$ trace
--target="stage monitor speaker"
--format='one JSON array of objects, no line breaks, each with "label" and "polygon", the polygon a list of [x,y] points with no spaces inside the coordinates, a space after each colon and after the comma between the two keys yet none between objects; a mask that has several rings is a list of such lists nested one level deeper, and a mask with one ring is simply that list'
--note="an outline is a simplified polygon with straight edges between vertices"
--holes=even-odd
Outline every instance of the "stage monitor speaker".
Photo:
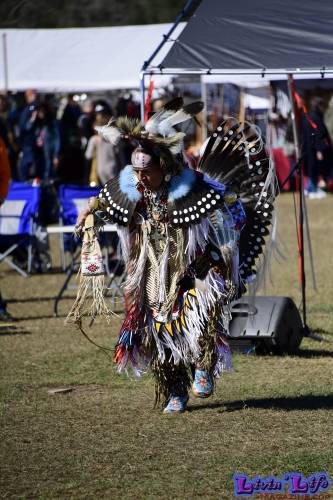
[{"label": "stage monitor speaker", "polygon": [[301,318],[298,310],[292,299],[287,297],[267,296],[258,296],[250,297],[246,296],[231,303],[231,309],[232,319],[229,326],[230,344],[232,350],[242,350],[242,346],[256,346],[258,352],[272,352],[278,354],[288,353],[291,354],[296,353],[303,337],[303,327]]}]

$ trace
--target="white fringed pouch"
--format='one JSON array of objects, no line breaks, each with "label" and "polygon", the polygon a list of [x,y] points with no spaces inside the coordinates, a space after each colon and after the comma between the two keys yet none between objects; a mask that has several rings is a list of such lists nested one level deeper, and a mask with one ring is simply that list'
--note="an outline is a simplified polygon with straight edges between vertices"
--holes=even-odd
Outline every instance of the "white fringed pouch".
[{"label": "white fringed pouch", "polygon": [[89,213],[85,220],[83,231],[83,239],[81,255],[81,264],[79,274],[80,277],[79,286],[76,299],[66,319],[66,323],[75,323],[81,330],[83,316],[88,315],[94,317],[98,315],[105,316],[109,321],[110,317],[110,311],[106,304],[104,296],[105,279],[104,274],[104,267],[101,250],[98,240],[94,223],[94,217],[93,213]]}]

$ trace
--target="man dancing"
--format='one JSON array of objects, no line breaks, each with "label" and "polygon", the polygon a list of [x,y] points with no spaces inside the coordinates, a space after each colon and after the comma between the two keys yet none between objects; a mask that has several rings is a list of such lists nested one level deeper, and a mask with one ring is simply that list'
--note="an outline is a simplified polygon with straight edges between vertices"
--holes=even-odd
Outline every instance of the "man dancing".
[{"label": "man dancing", "polygon": [[[224,122],[206,143],[197,171],[191,170],[183,163],[182,148],[184,134],[176,131],[174,126],[190,118],[203,108],[201,102],[183,106],[182,99],[178,98],[169,103],[143,126],[140,122],[121,118],[98,131],[114,144],[122,137],[136,143],[131,164],[103,187],[93,208],[97,216],[117,224],[123,258],[127,267],[125,290],[127,309],[115,350],[115,361],[120,371],[132,367],[137,375],[150,368],[156,381],[156,402],[162,404],[165,413],[178,413],[186,410],[190,385],[195,396],[205,398],[212,394],[216,377],[223,371],[231,369],[231,357],[227,339],[230,301],[239,295],[248,279],[254,277],[252,266],[261,252],[271,217],[273,194],[269,180],[269,167],[258,131],[249,124],[240,125],[233,118]],[[243,247],[241,236],[242,227],[246,233]],[[251,224],[244,227],[247,215]],[[191,384],[191,373],[195,377]],[[240,198],[244,199],[244,209]]]}]

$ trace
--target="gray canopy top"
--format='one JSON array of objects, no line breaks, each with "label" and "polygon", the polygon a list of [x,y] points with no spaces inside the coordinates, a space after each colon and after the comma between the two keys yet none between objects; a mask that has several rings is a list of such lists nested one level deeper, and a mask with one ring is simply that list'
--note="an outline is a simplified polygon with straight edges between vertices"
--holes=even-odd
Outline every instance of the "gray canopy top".
[{"label": "gray canopy top", "polygon": [[159,66],[148,66],[144,73],[155,73],[238,74],[310,73],[318,76],[333,72],[333,0],[327,0],[260,0],[203,0]]}]

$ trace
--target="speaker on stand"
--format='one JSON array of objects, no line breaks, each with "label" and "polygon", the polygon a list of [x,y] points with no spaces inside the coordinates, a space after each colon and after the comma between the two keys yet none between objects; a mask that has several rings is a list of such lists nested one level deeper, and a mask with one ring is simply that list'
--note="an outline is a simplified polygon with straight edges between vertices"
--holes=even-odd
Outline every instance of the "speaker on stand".
[{"label": "speaker on stand", "polygon": [[297,308],[293,301],[289,297],[267,296],[260,296],[250,297],[246,296],[231,303],[231,309],[232,319],[229,325],[229,342],[232,351],[243,351],[254,349],[259,353],[289,354],[293,354],[297,352],[303,336],[303,326],[301,317]]}]

